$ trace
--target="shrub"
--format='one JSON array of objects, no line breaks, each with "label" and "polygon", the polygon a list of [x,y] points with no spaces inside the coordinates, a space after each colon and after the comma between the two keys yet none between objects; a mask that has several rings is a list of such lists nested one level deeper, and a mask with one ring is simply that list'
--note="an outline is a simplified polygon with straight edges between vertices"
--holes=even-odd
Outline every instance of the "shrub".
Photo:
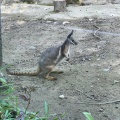
[{"label": "shrub", "polygon": [[25,2],[29,4],[33,4],[34,2],[34,0],[22,0],[20,1],[24,3]]}]

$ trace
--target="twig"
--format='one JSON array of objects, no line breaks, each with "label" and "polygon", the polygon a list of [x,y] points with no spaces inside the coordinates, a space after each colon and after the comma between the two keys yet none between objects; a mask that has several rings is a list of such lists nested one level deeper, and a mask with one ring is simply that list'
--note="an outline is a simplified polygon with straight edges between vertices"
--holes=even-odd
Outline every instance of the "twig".
[{"label": "twig", "polygon": [[115,103],[120,102],[120,100],[113,100],[115,101],[102,102],[98,103],[94,103],[82,102],[77,102],[73,104],[83,104],[96,105],[102,105]]},{"label": "twig", "polygon": [[102,40],[102,38],[95,34],[101,29],[97,26],[96,25],[92,25],[97,28],[98,28],[94,33],[93,35],[97,38],[101,40]]},{"label": "twig", "polygon": [[25,92],[28,92],[29,98],[28,99],[28,103],[25,110],[25,114],[27,112],[29,105],[30,107],[31,101],[31,95],[33,90],[31,86],[30,88],[26,88],[29,90]]},{"label": "twig", "polygon": [[31,100],[31,94],[30,92],[29,97],[28,103],[26,107],[25,112],[26,113],[30,104]]}]

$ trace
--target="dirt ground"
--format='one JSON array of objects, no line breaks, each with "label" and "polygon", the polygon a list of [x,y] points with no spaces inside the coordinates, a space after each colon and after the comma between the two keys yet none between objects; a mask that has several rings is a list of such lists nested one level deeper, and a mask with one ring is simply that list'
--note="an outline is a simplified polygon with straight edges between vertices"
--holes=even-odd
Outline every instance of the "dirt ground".
[{"label": "dirt ground", "polygon": [[[46,48],[60,44],[64,41],[73,28],[75,30],[73,35],[74,39],[78,42],[78,46],[71,46],[71,64],[64,60],[57,67],[65,72],[62,74],[53,74],[59,79],[56,81],[50,81],[46,80],[41,77],[17,76],[9,76],[8,80],[14,82],[19,88],[17,92],[21,93],[24,88],[32,86],[36,89],[32,94],[32,98],[31,103],[29,110],[36,111],[40,111],[41,116],[44,112],[44,101],[48,102],[50,106],[50,113],[59,115],[61,114],[65,114],[64,118],[61,118],[61,120],[86,120],[82,113],[86,111],[90,112],[96,120],[120,120],[120,70],[120,18],[103,19],[99,19],[95,18],[91,19],[86,18],[70,22],[63,25],[63,21],[45,21],[41,20],[29,21],[14,21],[8,16],[3,18],[2,23],[3,37],[3,59],[5,64],[15,64],[9,69],[14,70],[19,70],[19,69],[23,71],[27,70],[32,71],[37,68],[37,63],[39,56]],[[58,97],[63,94],[66,97],[62,99]],[[20,105],[22,109],[23,105],[20,99]]]}]

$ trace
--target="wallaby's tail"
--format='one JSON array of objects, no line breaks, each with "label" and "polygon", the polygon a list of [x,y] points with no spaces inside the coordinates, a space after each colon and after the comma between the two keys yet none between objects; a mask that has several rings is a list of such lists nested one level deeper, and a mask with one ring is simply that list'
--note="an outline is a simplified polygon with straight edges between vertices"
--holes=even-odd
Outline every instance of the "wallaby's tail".
[{"label": "wallaby's tail", "polygon": [[23,72],[11,71],[7,69],[6,68],[7,74],[13,75],[24,76],[35,76],[39,75],[40,71],[41,72],[39,68],[38,67],[37,71],[31,72]]}]

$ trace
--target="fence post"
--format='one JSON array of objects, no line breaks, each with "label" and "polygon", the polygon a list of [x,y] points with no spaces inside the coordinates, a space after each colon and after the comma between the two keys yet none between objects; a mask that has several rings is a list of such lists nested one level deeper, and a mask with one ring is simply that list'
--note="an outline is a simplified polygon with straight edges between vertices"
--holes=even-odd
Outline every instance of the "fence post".
[{"label": "fence post", "polygon": [[62,12],[66,11],[66,1],[64,0],[54,0],[54,11],[57,12]]},{"label": "fence post", "polygon": [[2,31],[1,28],[2,30],[1,23],[1,7],[2,1],[0,1],[0,68],[2,65]]}]

